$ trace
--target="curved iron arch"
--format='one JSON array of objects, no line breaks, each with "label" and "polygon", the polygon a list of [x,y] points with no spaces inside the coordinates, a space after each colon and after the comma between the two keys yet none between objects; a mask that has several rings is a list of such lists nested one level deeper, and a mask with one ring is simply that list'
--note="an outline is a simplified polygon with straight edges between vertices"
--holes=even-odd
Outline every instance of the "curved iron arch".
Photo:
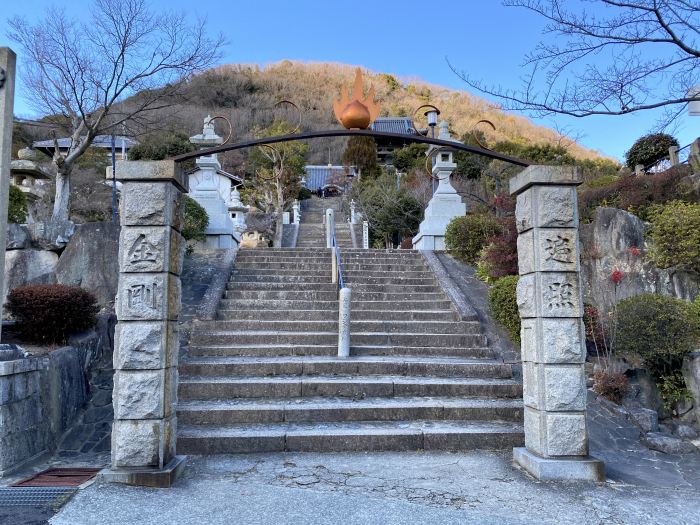
[{"label": "curved iron arch", "polygon": [[400,140],[434,145],[483,156],[493,159],[499,160],[527,168],[531,163],[520,159],[501,154],[497,152],[467,145],[461,143],[418,135],[409,135],[397,133],[382,132],[371,130],[357,130],[336,129],[332,130],[313,131],[301,133],[260,138],[231,144],[226,144],[219,146],[179,155],[172,158],[176,163],[212,154],[258,146],[301,140],[328,137],[351,136],[359,136]]}]

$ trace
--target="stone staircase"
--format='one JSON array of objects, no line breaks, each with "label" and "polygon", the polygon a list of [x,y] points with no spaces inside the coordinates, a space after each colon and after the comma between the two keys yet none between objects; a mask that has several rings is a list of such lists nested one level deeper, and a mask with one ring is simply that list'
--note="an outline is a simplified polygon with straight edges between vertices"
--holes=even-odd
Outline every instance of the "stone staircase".
[{"label": "stone staircase", "polygon": [[523,445],[521,384],[513,379],[511,367],[494,357],[477,320],[460,320],[418,251],[341,250],[345,280],[353,289],[350,359],[337,359],[338,302],[336,286],[330,283],[329,250],[292,249],[252,249],[239,251],[216,321],[197,322],[193,328],[186,357],[181,360],[178,413],[178,454],[205,454],[278,451],[390,450],[505,448]]},{"label": "stone staircase", "polygon": [[323,219],[326,209],[331,208],[334,210],[336,225],[336,240],[341,249],[348,248],[353,248],[352,236],[349,224],[343,221],[341,209],[341,201],[339,197],[331,197],[322,199],[315,196],[304,201],[304,208],[302,212],[301,221],[296,248],[326,248],[325,226]]}]

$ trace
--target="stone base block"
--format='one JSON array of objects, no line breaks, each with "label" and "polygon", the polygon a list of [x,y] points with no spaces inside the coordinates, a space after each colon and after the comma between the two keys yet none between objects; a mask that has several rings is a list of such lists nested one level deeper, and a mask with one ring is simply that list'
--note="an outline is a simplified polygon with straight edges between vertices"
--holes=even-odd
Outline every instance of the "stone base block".
[{"label": "stone base block", "polygon": [[179,455],[173,458],[163,469],[143,467],[145,468],[114,468],[106,470],[102,474],[103,479],[108,482],[150,487],[159,488],[170,488],[183,473],[186,462],[187,456]]},{"label": "stone base block", "polygon": [[540,481],[559,481],[563,480],[605,482],[605,468],[603,462],[590,456],[553,458],[543,458],[522,447],[513,448],[513,460],[516,465],[521,467]]}]

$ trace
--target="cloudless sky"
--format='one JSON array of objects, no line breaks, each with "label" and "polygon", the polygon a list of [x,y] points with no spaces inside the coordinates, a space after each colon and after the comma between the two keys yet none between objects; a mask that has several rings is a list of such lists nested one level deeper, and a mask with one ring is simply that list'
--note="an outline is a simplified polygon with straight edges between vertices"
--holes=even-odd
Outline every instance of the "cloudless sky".
[{"label": "cloudless sky", "polygon": [[[212,33],[224,32],[228,42],[221,63],[256,63],[261,65],[285,59],[336,62],[365,66],[372,71],[390,73],[404,79],[420,79],[430,83],[455,89],[468,90],[468,86],[449,69],[446,57],[459,68],[488,83],[517,88],[524,73],[520,66],[524,57],[541,39],[542,19],[524,10],[502,6],[500,0],[453,0],[449,1],[387,0],[324,0],[151,0],[155,8],[165,11],[183,11],[195,17],[206,17]],[[532,118],[536,123],[566,131],[584,145],[621,160],[634,140],[652,129],[657,117],[655,113],[639,113],[620,117],[590,117],[583,119],[564,117]],[[46,6],[61,4],[76,18],[83,17],[91,4],[90,0],[25,0],[14,2],[4,0],[0,21],[0,44],[18,47],[6,38],[6,18],[15,15],[26,16],[31,22],[44,15]],[[684,114],[676,134],[682,147],[700,135],[700,117],[690,117]],[[18,96],[15,111],[18,116],[34,116],[22,89],[22,58],[20,54],[18,65]]]}]

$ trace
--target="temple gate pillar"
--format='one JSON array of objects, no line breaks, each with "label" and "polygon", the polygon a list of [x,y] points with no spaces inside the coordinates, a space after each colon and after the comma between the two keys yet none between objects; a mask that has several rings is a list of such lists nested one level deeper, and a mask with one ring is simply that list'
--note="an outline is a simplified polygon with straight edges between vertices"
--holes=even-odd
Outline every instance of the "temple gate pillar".
[{"label": "temple gate pillar", "polygon": [[120,161],[117,167],[118,180],[122,183],[120,210],[119,280],[116,307],[118,321],[115,334],[112,451],[112,467],[106,478],[112,481],[151,486],[170,486],[184,465],[184,457],[176,455],[176,420],[175,407],[177,394],[179,341],[178,320],[181,303],[181,275],[185,244],[181,232],[184,220],[184,195],[188,187],[187,177],[173,161]]},{"label": "temple gate pillar", "polygon": [[517,299],[521,322],[521,350],[522,354],[525,448],[514,448],[514,461],[540,480],[572,479],[604,481],[604,464],[589,456],[586,417],[587,392],[584,370],[585,344],[576,187],[582,182],[578,168],[566,166],[530,166],[510,181],[510,193],[517,196],[516,218],[518,233],[518,261],[520,277],[517,288]]}]

